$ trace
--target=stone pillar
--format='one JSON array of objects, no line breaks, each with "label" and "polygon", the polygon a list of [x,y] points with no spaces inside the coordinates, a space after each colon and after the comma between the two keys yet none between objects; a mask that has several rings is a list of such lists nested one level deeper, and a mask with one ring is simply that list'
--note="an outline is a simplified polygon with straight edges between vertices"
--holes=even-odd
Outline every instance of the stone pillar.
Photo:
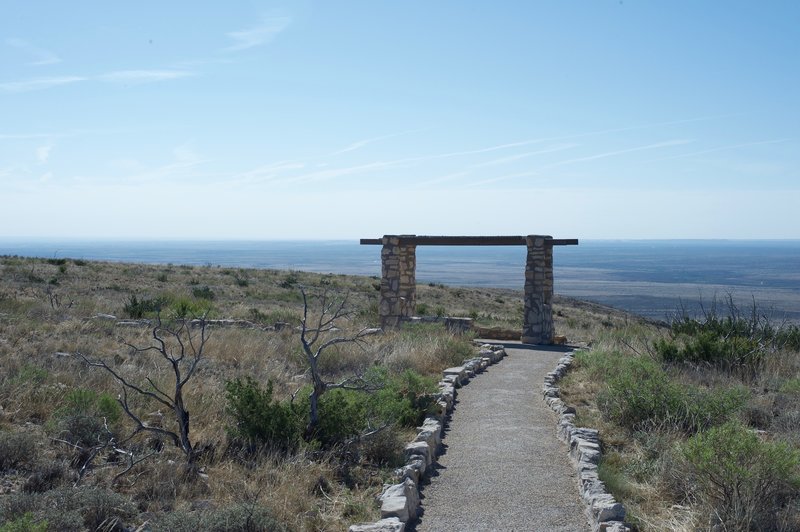
[{"label": "stone pillar", "polygon": [[416,245],[400,245],[400,288],[399,292],[400,310],[401,318],[409,318],[414,315],[416,306],[416,279],[415,275],[416,263]]},{"label": "stone pillar", "polygon": [[385,235],[382,239],[383,248],[381,254],[382,268],[381,291],[380,289],[381,298],[379,308],[381,327],[385,328],[396,327],[403,319],[412,317],[415,311],[416,291],[415,270],[416,264],[415,245],[400,245],[400,235]]},{"label": "stone pillar", "polygon": [[545,240],[552,237],[541,235],[528,235],[526,239],[527,247],[527,255],[524,292],[524,322],[521,342],[535,344],[551,344],[553,339],[552,301],[553,295],[553,274],[552,245],[545,245]]}]

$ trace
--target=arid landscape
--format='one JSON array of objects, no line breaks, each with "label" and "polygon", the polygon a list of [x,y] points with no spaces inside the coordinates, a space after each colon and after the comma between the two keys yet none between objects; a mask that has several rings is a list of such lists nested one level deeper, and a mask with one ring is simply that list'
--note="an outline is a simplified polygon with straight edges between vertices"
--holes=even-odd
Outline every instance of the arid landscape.
[{"label": "arid landscape", "polygon": [[[108,263],[79,260],[3,257],[0,290],[0,359],[4,371],[0,396],[2,493],[0,504],[3,527],[28,526],[51,530],[120,529],[146,524],[154,529],[177,530],[217,514],[233,531],[236,520],[256,513],[268,523],[291,530],[336,530],[377,515],[374,498],[390,475],[414,426],[413,400],[430,391],[429,377],[473,354],[471,336],[449,334],[441,324],[419,325],[365,338],[364,344],[348,343],[335,346],[319,360],[324,379],[334,382],[373,371],[408,402],[396,406],[366,405],[349,396],[335,398],[353,407],[337,424],[356,423],[338,433],[321,431],[307,440],[287,427],[283,436],[270,439],[258,425],[251,433],[238,433],[234,399],[265,392],[269,381],[273,393],[266,405],[301,403],[311,382],[297,329],[303,313],[302,290],[347,298],[346,307],[354,312],[335,323],[347,334],[377,324],[377,278],[286,271]],[[178,330],[183,320],[199,316],[208,319],[202,359],[184,389],[185,408],[191,414],[189,436],[196,452],[196,464],[187,472],[185,452],[165,433],[140,432],[127,441],[138,425],[116,402],[123,389],[110,372],[86,363],[103,361],[119,375],[149,391],[157,388],[168,391],[172,370],[159,353],[143,349],[159,345],[155,336]],[[421,285],[417,310],[429,315],[472,316],[485,326],[521,327],[521,294],[510,290],[458,288]],[[599,329],[626,322],[627,316],[585,303],[562,301],[557,314],[557,327],[576,342],[589,343]],[[163,404],[129,390],[130,409],[145,423],[177,433],[175,417]],[[369,431],[366,420],[388,426],[374,438],[360,441],[358,435]],[[199,342],[199,328],[180,330],[182,340]],[[251,377],[256,387],[231,389],[229,382],[248,383]],[[385,415],[365,416],[365,409],[392,411]],[[309,299],[310,313],[318,313],[317,300]],[[163,328],[157,330],[156,316],[161,316]],[[367,392],[350,392],[368,398]]]},{"label": "arid landscape", "polygon": [[[356,391],[334,390],[322,399],[320,417],[336,420],[308,434],[306,397],[311,378],[299,336],[306,292],[310,317],[320,314],[314,294],[327,293],[331,302],[345,296],[348,313],[337,320],[335,335],[349,338],[376,324],[379,278],[269,270],[98,262],[67,259],[35,259],[7,256],[0,259],[0,360],[2,364],[0,455],[2,530],[119,530],[144,526],[157,530],[188,530],[201,521],[214,530],[335,530],[377,517],[375,499],[401,457],[435,374],[474,354],[470,334],[452,335],[440,324],[418,324],[333,346],[320,357],[320,371],[326,382],[342,382],[358,375],[375,386]],[[730,530],[740,530],[742,504],[756,529],[792,530],[798,524],[798,420],[800,416],[798,329],[769,323],[751,309],[739,309],[731,322],[726,301],[719,301],[713,316],[687,316],[671,328],[596,304],[557,297],[555,312],[556,331],[581,350],[577,366],[564,383],[564,399],[577,407],[580,424],[600,428],[604,451],[601,477],[628,509],[629,522],[638,530],[700,529],[714,511]],[[472,317],[479,325],[518,329],[521,325],[521,293],[509,289],[457,288],[434,284],[418,286],[417,314]],[[187,432],[193,448],[191,457],[171,435],[180,432],[174,413],[152,397],[128,389],[122,405],[116,400],[125,390],[109,369],[148,393],[160,389],[172,400],[173,371],[159,349],[161,337],[168,351],[184,343],[189,363],[201,348],[199,364],[183,388],[183,404],[192,417]],[[726,470],[735,455],[701,455],[705,434],[719,451],[742,437],[738,430],[757,436],[746,452],[767,454],[744,469]],[[716,472],[703,467],[721,461],[719,475],[745,475],[743,492],[720,499],[713,487]],[[126,410],[162,432],[141,430]],[[199,316],[206,320],[205,328],[180,326]],[[240,528],[241,519],[257,519],[261,528]]]}]

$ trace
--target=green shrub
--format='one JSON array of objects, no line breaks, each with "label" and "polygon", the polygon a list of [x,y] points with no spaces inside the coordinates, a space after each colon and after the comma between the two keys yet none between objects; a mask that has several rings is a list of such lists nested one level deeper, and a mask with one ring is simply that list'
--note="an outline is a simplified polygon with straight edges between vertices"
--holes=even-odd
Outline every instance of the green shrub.
[{"label": "green shrub", "polygon": [[34,518],[33,514],[29,512],[13,520],[8,521],[0,526],[0,532],[47,532],[48,528],[48,522],[45,520],[38,521]]},{"label": "green shrub", "polygon": [[419,316],[425,316],[429,314],[430,310],[427,304],[423,303],[418,303],[416,306],[416,314]]},{"label": "green shrub", "polygon": [[157,298],[147,299],[139,299],[135,294],[131,294],[122,309],[131,319],[140,319],[158,313],[169,304],[168,298],[162,296]]},{"label": "green shrub", "polygon": [[8,522],[17,520],[29,514],[34,522],[47,522],[49,529],[63,531],[97,530],[112,531],[120,531],[125,529],[125,521],[137,515],[135,505],[126,497],[104,489],[85,487],[78,488],[63,487],[42,493],[12,493],[4,496],[0,505],[3,519]]},{"label": "green shrub", "polygon": [[210,309],[210,300],[206,299],[194,300],[187,297],[179,297],[172,300],[169,306],[169,313],[172,318],[182,320],[206,315]]},{"label": "green shrub", "polygon": [[655,349],[665,362],[680,363],[699,363],[708,364],[733,373],[748,379],[753,379],[761,369],[766,354],[782,349],[800,351],[800,328],[796,325],[787,325],[773,326],[768,318],[760,313],[754,305],[750,312],[743,314],[729,296],[727,303],[728,309],[727,315],[722,315],[717,312],[717,301],[712,301],[710,310],[704,313],[702,319],[693,319],[684,314],[671,322],[671,338],[667,340],[661,339],[655,342]]},{"label": "green shrub", "polygon": [[369,430],[386,425],[413,426],[419,425],[433,404],[432,394],[435,389],[435,379],[420,376],[409,369],[398,375],[390,375],[387,369],[382,367],[373,367],[363,376],[368,388],[375,391],[368,392],[355,390],[335,389],[324,394],[320,400],[320,422],[316,438],[325,446],[335,445]]},{"label": "green shrub", "polygon": [[200,299],[204,299],[210,301],[215,299],[215,294],[209,286],[205,286],[201,287],[192,289],[192,294],[195,298]]},{"label": "green shrub", "polygon": [[676,428],[690,434],[723,423],[742,408],[747,400],[749,393],[744,387],[706,390],[696,386],[681,384],[670,379],[669,375],[652,359],[644,357],[621,357],[612,355],[595,359],[595,371],[601,368],[606,369],[607,388],[597,395],[598,406],[605,417],[626,428],[637,430],[653,426],[668,429]]},{"label": "green shrub", "polygon": [[227,410],[235,422],[228,429],[231,439],[244,441],[252,448],[265,446],[272,449],[286,451],[294,449],[300,441],[305,422],[304,417],[287,402],[273,401],[273,386],[270,380],[264,389],[250,376],[244,380],[238,379],[226,383]]},{"label": "green shrub", "polygon": [[280,288],[290,289],[296,286],[299,282],[299,278],[297,274],[291,271],[279,284]]},{"label": "green shrub", "polygon": [[52,429],[56,432],[58,437],[80,446],[93,446],[107,441],[109,437],[106,427],[113,432],[122,415],[122,409],[118,402],[110,395],[106,393],[98,393],[92,390],[77,388],[68,393],[63,400],[65,404],[54,412],[51,418]]},{"label": "green shrub", "polygon": [[183,511],[168,512],[153,523],[153,531],[158,532],[196,532],[200,530],[211,532],[283,532],[289,530],[273,516],[271,511],[260,505],[240,503],[218,509],[191,512]]},{"label": "green shrub", "polygon": [[800,377],[793,377],[795,378],[788,379],[782,383],[779,389],[780,392],[786,394],[800,395]]},{"label": "green shrub", "polygon": [[800,485],[800,452],[783,443],[761,441],[758,436],[738,423],[730,422],[696,435],[688,440],[682,448],[682,454],[689,466],[701,500],[709,506],[719,518],[726,530],[776,529],[775,516],[788,497],[797,495],[797,489]]},{"label": "green shrub", "polygon": [[11,379],[10,383],[14,385],[23,385],[27,384],[32,385],[39,385],[45,382],[48,376],[47,370],[31,364],[26,363],[21,366],[18,369],[15,376]]},{"label": "green shrub", "polygon": [[677,345],[674,340],[658,339],[654,345],[655,350],[664,362],[671,363],[683,363],[706,364],[734,373],[744,378],[754,378],[763,364],[765,352],[756,339],[740,336],[721,337],[716,332],[704,330],[690,336],[685,335],[681,336],[682,346]]},{"label": "green shrub", "polygon": [[27,432],[8,432],[2,431],[0,434],[0,472],[11,470],[24,466],[33,462],[37,454],[37,448],[35,439],[33,435]]}]

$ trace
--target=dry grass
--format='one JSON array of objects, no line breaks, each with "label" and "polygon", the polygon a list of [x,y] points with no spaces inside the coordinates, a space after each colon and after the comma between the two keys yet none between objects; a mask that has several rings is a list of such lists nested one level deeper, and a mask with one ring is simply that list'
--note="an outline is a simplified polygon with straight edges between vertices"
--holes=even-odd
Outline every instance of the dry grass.
[{"label": "dry grass", "polygon": [[[161,449],[115,482],[114,477],[124,468],[124,457],[107,450],[99,455],[79,483],[113,490],[132,499],[141,515],[136,525],[170,511],[222,508],[241,503],[262,505],[291,530],[342,530],[350,523],[377,518],[375,498],[392,472],[363,460],[342,460],[337,454],[302,451],[295,455],[241,455],[228,447],[225,382],[243,376],[274,383],[274,398],[286,399],[309,381],[296,330],[302,308],[299,286],[347,294],[354,317],[340,325],[350,330],[377,325],[377,278],[267,270],[130,264],[0,257],[0,443],[10,453],[0,474],[3,493],[21,493],[26,485],[40,491],[75,484],[83,455],[63,442],[62,424],[56,419],[74,390],[89,390],[114,397],[121,391],[117,382],[101,369],[89,367],[73,354],[79,352],[94,360],[104,360],[132,382],[143,383],[149,378],[166,387],[171,374],[159,357],[130,348],[152,346],[152,327],[120,326],[133,295],[139,302],[163,299],[195,308],[207,308],[210,304],[198,296],[211,297],[209,318],[231,318],[251,321],[258,328],[211,327],[202,365],[185,389],[193,443],[207,450],[201,459],[202,477],[185,477],[180,450],[150,437],[137,438],[131,448],[138,458]],[[327,379],[336,380],[381,364],[396,372],[410,368],[424,375],[434,375],[472,355],[470,336],[455,336],[438,325],[419,325],[369,338],[367,345],[344,344],[326,352],[320,366]],[[521,295],[520,291],[419,286],[420,305],[444,309],[447,314],[477,317],[479,324],[521,328]],[[572,301],[558,301],[557,327],[583,342],[590,342],[605,320],[625,320],[611,310]],[[134,396],[131,401],[148,423],[169,425],[171,414]],[[113,429],[123,436],[133,428],[124,417]],[[28,447],[25,460],[13,458],[23,440]],[[262,330],[278,322],[290,324],[279,331]],[[394,437],[407,441],[411,434],[400,433]]]},{"label": "dry grass", "polygon": [[[583,361],[562,381],[561,390],[564,401],[577,407],[577,424],[600,429],[604,453],[601,476],[611,490],[626,506],[628,517],[638,531],[672,531],[705,530],[711,526],[715,509],[701,505],[701,495],[691,480],[692,473],[678,451],[688,437],[687,433],[668,422],[656,423],[633,430],[621,426],[606,418],[597,400],[608,388],[607,380],[613,377],[622,368],[613,367],[590,371],[592,357],[602,357],[604,353],[616,352],[628,357],[649,357],[661,361],[654,346],[656,339],[669,338],[669,329],[662,324],[641,321],[611,314],[604,318],[595,314],[595,322],[585,327],[592,336],[591,350],[582,355]],[[779,349],[768,352],[755,380],[709,364],[663,364],[669,379],[684,387],[710,391],[746,387],[751,391],[747,403],[736,415],[737,419],[753,430],[759,430],[764,441],[787,442],[800,450],[800,355],[789,349]],[[798,521],[797,507],[790,503],[781,510],[775,521],[779,530],[793,530]],[[800,499],[800,492],[794,492],[795,501]],[[580,334],[580,326],[572,335]]]}]

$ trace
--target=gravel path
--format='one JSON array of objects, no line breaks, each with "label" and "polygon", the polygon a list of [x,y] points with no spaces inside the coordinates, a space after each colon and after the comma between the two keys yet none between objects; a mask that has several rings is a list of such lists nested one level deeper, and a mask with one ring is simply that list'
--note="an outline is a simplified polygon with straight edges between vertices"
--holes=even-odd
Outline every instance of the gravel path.
[{"label": "gravel path", "polygon": [[506,344],[507,357],[458,391],[457,402],[443,441],[445,452],[439,457],[437,471],[422,491],[423,516],[412,530],[437,532],[452,531],[590,531],[579,495],[576,473],[567,456],[567,448],[555,436],[556,417],[540,397],[544,376],[554,368],[563,351],[522,346],[509,348]]}]

